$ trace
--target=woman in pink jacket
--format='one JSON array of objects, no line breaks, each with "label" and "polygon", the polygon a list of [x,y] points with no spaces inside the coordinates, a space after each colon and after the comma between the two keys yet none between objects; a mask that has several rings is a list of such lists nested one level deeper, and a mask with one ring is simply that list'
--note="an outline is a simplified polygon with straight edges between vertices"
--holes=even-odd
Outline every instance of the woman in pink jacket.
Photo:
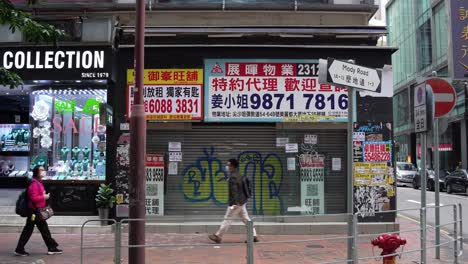
[{"label": "woman in pink jacket", "polygon": [[37,208],[41,208],[46,206],[46,200],[48,200],[50,194],[46,193],[41,180],[46,174],[44,167],[38,165],[33,170],[33,177],[31,183],[27,189],[28,204],[30,211],[28,214],[27,220],[20,237],[15,251],[15,255],[20,256],[27,256],[30,254],[23,249],[33,233],[34,225],[36,225],[41,233],[42,237],[48,248],[48,255],[61,254],[63,251],[57,248],[58,244],[52,237],[48,225],[46,221],[39,221],[36,219],[35,212]]}]

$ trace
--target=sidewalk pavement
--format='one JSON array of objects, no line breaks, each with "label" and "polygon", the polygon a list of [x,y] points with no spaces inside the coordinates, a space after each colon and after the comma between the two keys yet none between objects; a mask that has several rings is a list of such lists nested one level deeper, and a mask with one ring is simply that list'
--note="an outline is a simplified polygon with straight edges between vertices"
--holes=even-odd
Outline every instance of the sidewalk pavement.
[{"label": "sidewalk pavement", "polygon": [[[246,252],[245,235],[226,234],[224,238],[223,244],[214,244],[207,238],[207,234],[164,234],[146,233],[146,242],[150,245],[160,245],[183,244],[183,246],[173,247],[146,248],[146,263],[183,264],[181,263],[200,264],[220,263],[225,264],[237,264],[246,263]],[[285,263],[295,263],[299,264],[336,262],[345,263],[347,246],[346,239],[342,239],[322,241],[290,242],[295,240],[319,239],[337,237],[337,235],[322,236],[314,235],[260,235],[261,243],[256,243],[254,247],[254,259],[256,264]],[[19,234],[0,234],[0,264],[63,264],[80,263],[80,234],[59,234],[53,235],[65,252],[61,255],[46,256],[47,250],[41,237],[38,233],[34,233],[26,248],[31,255],[27,257],[18,257],[13,255]],[[89,264],[100,263],[107,264],[113,263],[114,249],[84,249],[84,263]],[[112,247],[114,243],[113,234],[84,234],[84,247]],[[427,263],[453,263],[453,242],[442,247],[441,260],[435,260],[435,249],[429,249],[427,253]],[[380,254],[381,250],[376,247],[373,252],[370,240],[377,236],[364,237],[360,235],[358,242],[358,252],[360,258],[369,257]],[[420,245],[419,230],[400,234],[409,241],[404,250],[418,250]],[[420,252],[404,254],[396,263],[420,264]],[[417,229],[419,224],[406,218],[398,217],[397,221],[400,223],[401,231]],[[434,246],[434,231],[431,227],[427,232],[427,247]],[[122,263],[128,263],[128,248],[122,247]],[[359,260],[359,263],[382,263],[381,259]],[[123,233],[122,245],[126,245],[128,240],[128,234]],[[447,241],[447,235],[442,235],[442,242]],[[280,243],[270,243],[276,241],[284,241]]]}]

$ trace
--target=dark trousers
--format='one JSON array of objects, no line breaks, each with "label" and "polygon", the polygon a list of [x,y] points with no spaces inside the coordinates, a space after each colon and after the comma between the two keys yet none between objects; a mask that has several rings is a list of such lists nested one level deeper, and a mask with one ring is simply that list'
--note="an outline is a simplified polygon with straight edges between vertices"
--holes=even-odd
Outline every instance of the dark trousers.
[{"label": "dark trousers", "polygon": [[31,219],[31,215],[29,215],[26,220],[26,224],[24,227],[18,242],[16,249],[18,251],[22,251],[29,240],[33,232],[35,224],[39,230],[46,245],[49,250],[52,249],[56,248],[58,245],[56,241],[52,238],[48,225],[46,221],[36,221],[38,220],[32,221]]}]

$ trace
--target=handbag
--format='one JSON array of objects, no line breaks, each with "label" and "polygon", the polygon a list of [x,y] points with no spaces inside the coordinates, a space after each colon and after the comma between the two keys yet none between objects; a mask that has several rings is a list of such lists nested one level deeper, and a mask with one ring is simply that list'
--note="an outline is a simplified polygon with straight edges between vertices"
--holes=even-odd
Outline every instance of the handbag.
[{"label": "handbag", "polygon": [[54,212],[52,208],[48,205],[46,206],[41,208],[37,208],[37,210],[36,217],[38,221],[45,221],[54,215]]}]

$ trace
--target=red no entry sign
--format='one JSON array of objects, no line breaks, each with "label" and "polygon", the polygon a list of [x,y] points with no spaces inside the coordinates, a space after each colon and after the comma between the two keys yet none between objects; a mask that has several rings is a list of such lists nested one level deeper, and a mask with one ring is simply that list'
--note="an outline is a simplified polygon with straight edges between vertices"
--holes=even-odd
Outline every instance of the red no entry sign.
[{"label": "red no entry sign", "polygon": [[456,99],[456,94],[454,89],[446,80],[438,78],[431,78],[426,81],[426,85],[430,86],[433,92],[434,96],[435,111],[434,116],[435,118],[439,118],[451,112],[455,105]]}]

